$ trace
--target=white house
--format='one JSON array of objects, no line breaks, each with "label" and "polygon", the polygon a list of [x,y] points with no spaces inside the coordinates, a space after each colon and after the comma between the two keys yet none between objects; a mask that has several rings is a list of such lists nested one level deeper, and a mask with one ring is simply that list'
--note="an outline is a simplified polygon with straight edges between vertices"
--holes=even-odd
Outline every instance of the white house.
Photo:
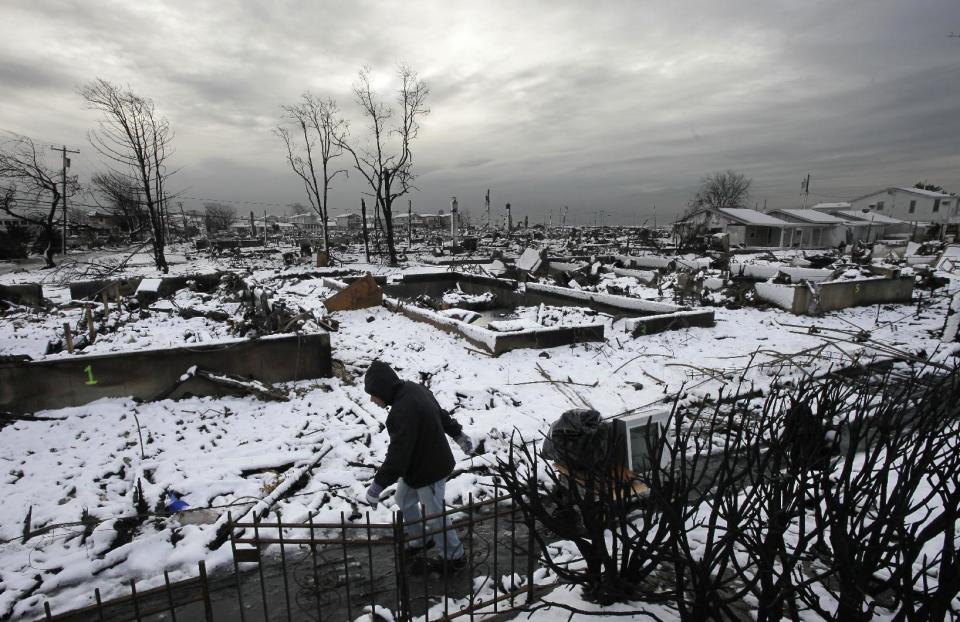
[{"label": "white house", "polygon": [[888,187],[888,188],[870,193],[854,199],[850,202],[852,210],[859,212],[866,210],[907,222],[924,222],[942,224],[950,222],[950,218],[960,215],[957,196],[939,192],[907,187]]},{"label": "white house", "polygon": [[794,231],[792,238],[799,241],[799,246],[803,248],[821,248],[832,247],[851,241],[848,231],[848,227],[846,219],[827,213],[811,209],[777,209],[769,212],[769,214],[795,224]]},{"label": "white house", "polygon": [[845,240],[849,243],[860,242],[873,243],[881,239],[909,237],[915,228],[913,224],[876,211],[872,211],[868,209],[854,210],[849,203],[843,201],[838,203],[819,203],[813,206],[812,210],[829,214],[846,221],[847,230],[849,234]]},{"label": "white house", "polygon": [[[823,248],[835,245],[840,240],[833,242],[837,235],[832,232],[837,223],[809,222],[817,218],[807,215],[808,221],[804,222],[798,217],[791,221],[769,214],[744,208],[703,208],[686,216],[675,224],[679,234],[683,237],[689,238],[697,235],[724,233],[728,235],[730,246],[740,246],[758,248]],[[797,212],[807,212],[811,210],[791,210]]]}]

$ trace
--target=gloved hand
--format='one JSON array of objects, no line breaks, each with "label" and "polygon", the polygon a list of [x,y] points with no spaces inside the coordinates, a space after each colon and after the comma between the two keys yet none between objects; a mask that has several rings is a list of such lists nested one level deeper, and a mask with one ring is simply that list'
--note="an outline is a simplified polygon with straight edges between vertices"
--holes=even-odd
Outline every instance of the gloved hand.
[{"label": "gloved hand", "polygon": [[471,456],[474,450],[474,445],[472,441],[466,434],[461,434],[454,439],[454,440],[466,455]]},{"label": "gloved hand", "polygon": [[374,481],[367,489],[365,495],[365,500],[368,505],[375,507],[378,505],[380,495],[383,491],[383,487]]}]

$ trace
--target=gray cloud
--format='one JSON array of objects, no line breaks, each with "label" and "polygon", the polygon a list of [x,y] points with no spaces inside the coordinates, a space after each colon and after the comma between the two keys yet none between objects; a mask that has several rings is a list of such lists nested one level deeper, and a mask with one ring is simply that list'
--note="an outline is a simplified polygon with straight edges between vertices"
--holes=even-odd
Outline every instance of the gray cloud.
[{"label": "gray cloud", "polygon": [[[755,198],[771,207],[791,207],[799,202],[799,179],[810,171],[814,189],[826,199],[857,195],[879,186],[911,183],[924,177],[960,191],[956,136],[960,135],[960,41],[944,35],[960,27],[952,0],[906,3],[896,0],[725,2],[695,1],[665,5],[623,1],[599,4],[531,2],[448,3],[435,0],[393,4],[375,2],[261,3],[252,0],[146,3],[99,0],[81,3],[14,0],[0,8],[6,32],[0,43],[0,127],[50,141],[80,143],[97,117],[83,110],[74,88],[97,76],[125,83],[154,99],[176,128],[178,179],[189,195],[280,204],[303,200],[300,185],[284,168],[282,148],[269,130],[279,121],[280,105],[293,102],[306,89],[336,98],[352,116],[351,86],[361,65],[372,64],[386,88],[398,61],[410,62],[431,85],[431,110],[415,147],[419,191],[411,197],[420,211],[445,208],[454,194],[465,208],[479,209],[486,188],[491,188],[497,210],[507,201],[536,220],[568,204],[584,223],[601,209],[627,223],[657,215],[662,219],[682,208],[705,172],[740,168],[755,179]],[[356,208],[363,189],[356,175],[336,183],[333,211]],[[88,144],[77,169],[82,176],[98,167]],[[364,123],[353,116],[352,132],[362,134]]]}]

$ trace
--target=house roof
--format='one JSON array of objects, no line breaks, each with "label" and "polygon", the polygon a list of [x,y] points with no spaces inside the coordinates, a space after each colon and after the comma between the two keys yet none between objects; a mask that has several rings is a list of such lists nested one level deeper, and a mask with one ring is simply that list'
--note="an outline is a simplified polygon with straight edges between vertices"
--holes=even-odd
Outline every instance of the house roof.
[{"label": "house roof", "polygon": [[897,187],[894,189],[915,194],[932,198],[950,198],[951,195],[943,192],[929,190],[911,187]]},{"label": "house roof", "polygon": [[845,222],[844,219],[812,209],[779,209],[772,212],[781,214],[798,219],[804,222],[820,224],[841,224]]},{"label": "house roof", "polygon": [[840,215],[855,221],[870,222],[881,224],[901,224],[905,222],[879,213],[869,211],[865,212],[856,210],[846,210],[836,212]]},{"label": "house roof", "polygon": [[837,209],[849,209],[852,205],[848,202],[821,202],[814,205],[810,208],[814,210]]},{"label": "house roof", "polygon": [[746,224],[764,226],[784,227],[792,225],[791,223],[769,215],[765,213],[743,208],[717,208],[716,211],[722,214]]},{"label": "house roof", "polygon": [[896,191],[908,193],[929,198],[935,198],[946,199],[951,198],[950,194],[909,187],[887,187],[862,195],[853,200],[859,200],[882,193],[892,191]]}]

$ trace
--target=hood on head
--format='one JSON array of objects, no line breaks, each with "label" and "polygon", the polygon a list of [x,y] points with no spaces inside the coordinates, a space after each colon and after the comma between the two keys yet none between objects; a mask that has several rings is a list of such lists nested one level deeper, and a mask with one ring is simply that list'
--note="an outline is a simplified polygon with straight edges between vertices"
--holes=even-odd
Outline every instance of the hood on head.
[{"label": "hood on head", "polygon": [[402,385],[402,381],[390,366],[380,361],[376,360],[371,363],[365,374],[364,387],[366,392],[381,399],[388,404],[392,404],[395,395]]}]

